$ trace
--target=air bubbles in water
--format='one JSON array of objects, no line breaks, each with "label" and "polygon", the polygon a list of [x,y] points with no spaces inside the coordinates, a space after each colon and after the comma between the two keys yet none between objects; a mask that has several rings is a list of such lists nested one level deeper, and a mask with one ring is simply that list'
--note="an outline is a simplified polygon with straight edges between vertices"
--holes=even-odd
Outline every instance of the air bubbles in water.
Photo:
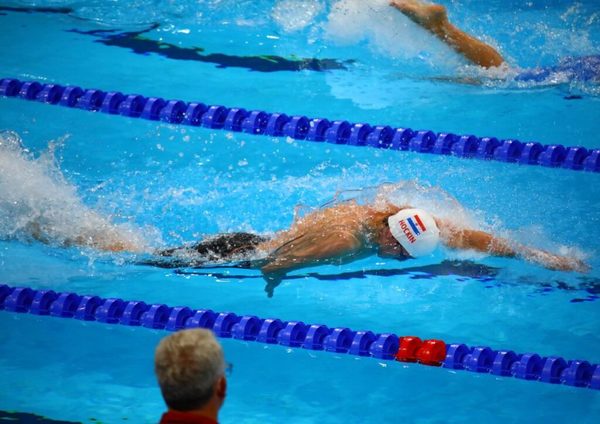
[{"label": "air bubbles in water", "polygon": [[0,131],[0,151],[9,152],[7,151],[16,152],[26,152],[22,144],[22,142],[18,134],[12,131]]},{"label": "air bubbles in water", "polygon": [[271,12],[272,19],[285,31],[292,32],[302,30],[314,21],[315,17],[325,8],[322,2],[313,0],[281,0],[276,3]]}]

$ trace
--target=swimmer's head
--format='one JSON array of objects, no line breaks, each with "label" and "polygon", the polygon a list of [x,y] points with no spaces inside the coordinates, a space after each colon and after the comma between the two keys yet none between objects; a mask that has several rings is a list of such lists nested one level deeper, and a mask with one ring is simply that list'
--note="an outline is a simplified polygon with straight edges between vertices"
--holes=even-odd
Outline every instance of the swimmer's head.
[{"label": "swimmer's head", "polygon": [[388,218],[403,208],[388,203],[383,207],[373,210],[373,228],[376,230],[373,234],[374,238],[373,240],[377,248],[377,254],[381,257],[392,258],[399,260],[411,258],[409,254],[396,239],[391,232],[388,223]]},{"label": "swimmer's head", "polygon": [[388,224],[390,233],[400,245],[411,257],[415,258],[429,255],[434,251],[439,242],[439,230],[433,217],[428,213],[420,209],[404,209],[388,218]]}]

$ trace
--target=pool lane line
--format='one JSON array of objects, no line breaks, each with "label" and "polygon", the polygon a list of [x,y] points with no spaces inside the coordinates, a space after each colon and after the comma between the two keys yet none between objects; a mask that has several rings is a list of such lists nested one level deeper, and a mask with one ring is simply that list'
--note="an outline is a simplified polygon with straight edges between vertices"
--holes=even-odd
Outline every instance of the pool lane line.
[{"label": "pool lane line", "polygon": [[0,95],[67,107],[157,121],[253,134],[343,145],[362,146],[392,150],[408,151],[505,162],[595,172],[600,172],[600,149],[557,144],[545,145],[538,142],[523,142],[518,140],[434,132],[430,130],[416,130],[364,123],[354,123],[344,120],[331,120],[324,118],[313,118],[239,108],[231,108],[219,105],[209,105],[199,102],[188,102],[118,92],[59,85],[5,78],[0,80]]},{"label": "pool lane line", "polygon": [[458,343],[448,345],[442,340],[423,340],[414,336],[398,336],[392,333],[377,333],[370,331],[355,331],[345,327],[331,327],[317,324],[306,324],[300,321],[284,321],[274,318],[262,319],[252,315],[239,316],[229,312],[215,312],[209,309],[194,309],[187,307],[173,307],[163,304],[147,304],[142,301],[127,301],[116,298],[105,299],[95,296],[49,290],[37,290],[25,287],[13,287],[3,284],[0,288],[0,310],[90,321],[131,326],[140,326],[160,330],[175,331],[186,328],[204,328],[212,330],[218,337],[236,339],[299,348],[406,362],[414,362],[426,365],[516,378],[600,390],[600,365],[583,360],[568,360],[555,356],[543,357],[534,353],[519,354],[509,350],[493,350],[486,346],[472,347]]}]

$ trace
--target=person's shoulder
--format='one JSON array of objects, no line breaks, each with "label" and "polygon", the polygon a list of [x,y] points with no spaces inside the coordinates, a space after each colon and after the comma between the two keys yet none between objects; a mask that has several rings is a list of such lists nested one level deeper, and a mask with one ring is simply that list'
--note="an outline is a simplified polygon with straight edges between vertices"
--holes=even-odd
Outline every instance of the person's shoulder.
[{"label": "person's shoulder", "polygon": [[163,414],[160,421],[160,424],[218,424],[218,422],[208,417],[203,416],[188,412],[183,412],[171,410]]}]

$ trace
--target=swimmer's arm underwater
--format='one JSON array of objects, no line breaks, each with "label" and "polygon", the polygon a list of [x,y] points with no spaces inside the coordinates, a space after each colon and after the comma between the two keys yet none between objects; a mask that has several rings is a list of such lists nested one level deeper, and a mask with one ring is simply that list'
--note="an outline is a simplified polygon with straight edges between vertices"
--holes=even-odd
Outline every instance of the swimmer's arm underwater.
[{"label": "swimmer's arm underwater", "polygon": [[312,265],[318,263],[335,261],[336,259],[342,262],[354,256],[361,251],[362,244],[358,238],[350,231],[333,231],[320,235],[303,235],[287,243],[275,251],[270,257],[267,264],[261,267],[261,271],[265,274],[271,274],[275,273],[284,274],[292,270]]},{"label": "swimmer's arm underwater", "polygon": [[267,283],[266,291],[271,297],[275,288],[289,271],[322,263],[341,263],[358,259],[364,251],[363,244],[358,236],[349,231],[335,229],[324,234],[305,234],[288,242],[275,251],[260,268]]},{"label": "swimmer's arm underwater", "polygon": [[589,270],[589,266],[583,262],[575,258],[571,258],[557,255],[541,250],[521,245],[512,241],[495,236],[487,232],[460,227],[449,221],[437,218],[436,221],[440,230],[440,236],[443,242],[447,247],[457,249],[471,249],[480,252],[502,257],[516,258],[520,258],[552,270],[571,271],[584,272]]}]

